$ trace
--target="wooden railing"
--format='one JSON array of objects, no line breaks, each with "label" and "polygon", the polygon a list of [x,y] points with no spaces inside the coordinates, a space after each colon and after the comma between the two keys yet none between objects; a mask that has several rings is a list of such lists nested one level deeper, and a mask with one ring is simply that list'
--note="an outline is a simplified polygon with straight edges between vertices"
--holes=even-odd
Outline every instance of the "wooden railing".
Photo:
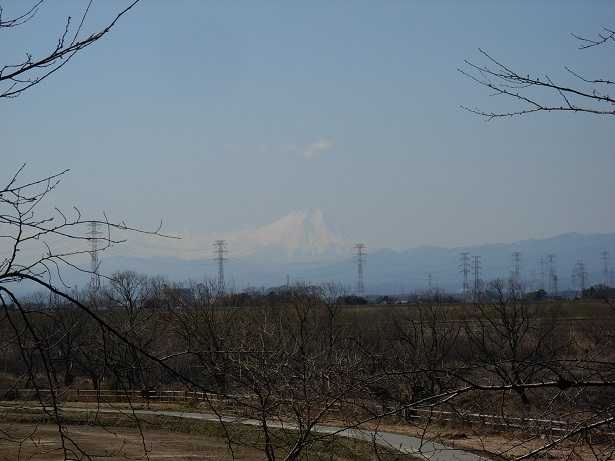
[{"label": "wooden railing", "polygon": [[[441,422],[456,423],[504,428],[524,429],[542,434],[555,433],[565,433],[578,428],[589,421],[582,423],[575,421],[529,418],[473,413],[460,414],[455,412],[436,410],[412,410],[402,407],[397,410],[393,407],[385,408],[377,408],[389,413],[393,419],[398,421],[396,417],[404,418],[408,421],[432,418]],[[120,402],[143,402],[192,403],[197,404],[205,402],[214,405],[223,404],[232,406],[234,399],[223,397],[217,394],[186,390],[102,390],[70,388],[56,392],[56,399],[62,402],[92,402],[97,401]],[[52,400],[52,391],[48,389],[12,389],[10,390],[0,390],[0,400],[27,401],[37,401],[46,402]],[[613,434],[609,425],[598,432],[606,434]]]},{"label": "wooden railing", "polygon": [[[65,390],[54,391],[56,398],[62,401],[93,401],[97,400],[120,401],[134,400],[168,402],[179,402],[202,401],[220,400],[220,397],[216,394],[199,391],[179,390],[130,390],[126,389],[116,390],[110,390],[106,389],[100,390],[88,389],[70,388]],[[48,389],[13,389],[9,390],[0,391],[0,400],[19,400],[23,401],[36,400],[48,401],[52,399],[52,390]]]}]

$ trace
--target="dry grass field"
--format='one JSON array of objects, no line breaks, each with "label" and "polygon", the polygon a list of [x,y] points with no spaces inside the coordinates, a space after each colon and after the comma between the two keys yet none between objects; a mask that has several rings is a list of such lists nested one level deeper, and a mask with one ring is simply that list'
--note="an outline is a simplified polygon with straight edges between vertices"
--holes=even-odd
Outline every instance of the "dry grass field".
[{"label": "dry grass field", "polygon": [[[209,389],[224,384],[223,393],[206,393],[180,387],[159,366],[133,354],[122,342],[99,344],[78,318],[67,328],[62,322],[72,319],[73,309],[32,313],[32,324],[56,340],[41,350],[42,357],[53,357],[42,370],[34,359],[25,370],[16,366],[23,355],[14,344],[27,344],[23,335],[7,342],[1,358],[13,368],[0,374],[0,389],[5,401],[0,418],[0,460],[128,459],[265,459],[264,448],[273,447],[278,460],[300,445],[305,461],[321,459],[362,461],[410,459],[392,451],[373,458],[370,448],[351,440],[323,440],[319,435],[296,444],[297,430],[282,431],[268,424],[262,427],[189,421],[174,415],[146,415],[138,410],[199,411],[259,418],[264,410],[268,422],[282,418],[297,424],[329,424],[339,427],[357,420],[362,427],[411,436],[497,459],[513,459],[539,450],[539,456],[553,460],[613,460],[612,423],[607,419],[588,435],[574,429],[603,418],[603,408],[613,408],[613,305],[597,301],[486,304],[482,305],[344,306],[332,313],[309,293],[297,292],[287,304],[270,308],[223,309],[202,307],[144,312],[142,339],[160,327],[156,350],[161,354],[185,349],[196,341],[204,350],[197,358],[211,368],[195,366],[202,362],[188,361],[173,364]],[[459,387],[460,396],[426,409],[419,409],[422,400]],[[94,392],[86,372],[111,369],[100,376],[101,388]],[[54,403],[69,411],[42,415],[37,405]],[[103,410],[106,406],[129,409],[125,422]],[[93,406],[103,411],[81,415],[67,407]],[[63,448],[54,421],[57,416],[66,429]],[[71,337],[70,352],[61,348],[68,335],[83,327],[81,336]],[[209,342],[211,330],[224,345],[224,350]],[[460,381],[476,384],[476,388],[464,389]],[[340,395],[344,396],[337,407],[329,404]],[[514,372],[520,376],[511,382],[504,380]],[[156,384],[144,394],[144,382]],[[399,408],[411,404],[411,412],[403,413]],[[118,310],[112,312],[115,320],[123,318]],[[304,354],[293,353],[308,344]],[[196,320],[207,322],[194,329]],[[138,369],[143,376],[128,373]],[[227,439],[238,445],[229,448]],[[265,388],[272,394],[258,394]]]}]

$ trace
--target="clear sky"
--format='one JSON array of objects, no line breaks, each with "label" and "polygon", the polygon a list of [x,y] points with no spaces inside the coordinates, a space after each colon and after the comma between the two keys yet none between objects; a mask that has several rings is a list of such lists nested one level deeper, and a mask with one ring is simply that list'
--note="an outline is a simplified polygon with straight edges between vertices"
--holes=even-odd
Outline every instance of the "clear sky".
[{"label": "clear sky", "polygon": [[[615,117],[553,113],[485,121],[460,106],[505,110],[513,101],[490,97],[488,91],[460,73],[459,68],[469,70],[464,60],[485,65],[479,47],[521,73],[545,76],[570,84],[575,82],[564,66],[592,78],[615,78],[614,44],[582,51],[571,33],[591,37],[614,25],[615,1],[334,1],[181,1],[143,0],[102,40],[82,52],[46,81],[15,99],[0,100],[0,179],[4,182],[23,163],[28,164],[23,178],[33,178],[70,168],[50,203],[63,209],[79,208],[87,218],[100,217],[103,210],[113,220],[151,229],[162,219],[165,231],[182,236],[186,244],[234,230],[264,226],[294,210],[317,209],[369,246],[387,246],[402,250],[425,244],[452,247],[549,237],[567,232],[598,233],[615,232]],[[35,19],[18,30],[0,30],[0,63],[6,64],[53,47],[65,24],[66,15],[79,16],[76,1],[55,1],[42,7]],[[84,30],[93,31],[109,17],[115,2],[96,1]],[[2,1],[5,17],[23,2]]]}]

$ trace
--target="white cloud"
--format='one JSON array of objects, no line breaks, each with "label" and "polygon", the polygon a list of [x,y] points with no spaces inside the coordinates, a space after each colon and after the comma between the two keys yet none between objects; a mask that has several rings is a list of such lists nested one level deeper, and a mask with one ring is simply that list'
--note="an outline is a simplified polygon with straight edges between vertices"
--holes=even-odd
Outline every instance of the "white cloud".
[{"label": "white cloud", "polygon": [[326,140],[321,140],[312,143],[305,147],[301,147],[294,145],[285,145],[283,146],[285,150],[291,153],[302,157],[309,158],[314,156],[319,153],[327,151],[331,148],[331,143]]},{"label": "white cloud", "polygon": [[223,145],[224,149],[229,152],[233,152],[237,149],[236,148],[235,144],[229,142],[225,142]]}]

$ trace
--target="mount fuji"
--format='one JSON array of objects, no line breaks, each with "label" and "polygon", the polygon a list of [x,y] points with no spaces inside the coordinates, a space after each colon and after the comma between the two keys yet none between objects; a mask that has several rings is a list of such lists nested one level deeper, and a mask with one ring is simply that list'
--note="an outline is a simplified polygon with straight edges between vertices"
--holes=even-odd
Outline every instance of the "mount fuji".
[{"label": "mount fuji", "polygon": [[[296,282],[315,284],[334,281],[352,289],[357,282],[357,259],[354,255],[354,246],[361,241],[337,225],[319,210],[303,210],[293,212],[270,224],[259,228],[246,229],[212,238],[202,239],[200,250],[174,249],[170,256],[155,256],[125,253],[100,254],[100,273],[109,276],[118,271],[131,270],[150,276],[161,275],[173,282],[181,282],[217,279],[220,266],[213,251],[215,240],[225,240],[223,266],[226,280],[238,291],[248,287],[265,289]],[[548,285],[548,273],[553,270],[557,273],[559,290],[578,290],[579,280],[573,275],[583,267],[586,286],[602,283],[615,284],[612,267],[615,253],[615,233],[601,234],[579,234],[573,232],[545,239],[529,239],[511,243],[488,244],[470,247],[449,248],[422,246],[404,251],[396,251],[386,248],[377,248],[367,240],[363,271],[365,292],[369,294],[396,294],[424,290],[433,287],[449,292],[459,292],[463,282],[462,267],[465,263],[473,283],[476,270],[483,281],[510,277],[513,270],[518,270],[526,286],[531,289]],[[70,268],[62,273],[71,285],[88,286],[89,275],[82,273],[70,273]],[[545,265],[551,257],[555,265],[551,268]],[[516,264],[512,258],[515,253],[520,256]],[[464,263],[461,256],[465,253],[469,259]]]},{"label": "mount fuji", "polygon": [[[199,241],[199,253],[177,247],[172,256],[137,257],[131,254],[116,256],[100,254],[100,273],[109,276],[118,271],[130,270],[150,276],[162,275],[172,282],[199,281],[205,279],[214,280],[218,277],[219,264],[214,251],[214,242],[224,241],[224,264],[225,280],[238,290],[248,287],[268,288],[301,281],[315,284],[334,281],[349,286],[355,283],[356,273],[356,263],[353,257],[354,246],[359,241],[319,210],[301,210],[292,212],[263,227],[240,230]],[[79,285],[88,285],[84,274],[71,274],[80,279],[74,282]],[[115,254],[122,249],[120,245],[113,249]]]},{"label": "mount fuji", "polygon": [[242,230],[224,237],[224,239],[235,254],[244,256],[249,255],[281,262],[308,262],[352,255],[355,240],[350,234],[334,224],[319,210],[302,210],[290,213],[278,220],[266,226],[259,228]]}]

